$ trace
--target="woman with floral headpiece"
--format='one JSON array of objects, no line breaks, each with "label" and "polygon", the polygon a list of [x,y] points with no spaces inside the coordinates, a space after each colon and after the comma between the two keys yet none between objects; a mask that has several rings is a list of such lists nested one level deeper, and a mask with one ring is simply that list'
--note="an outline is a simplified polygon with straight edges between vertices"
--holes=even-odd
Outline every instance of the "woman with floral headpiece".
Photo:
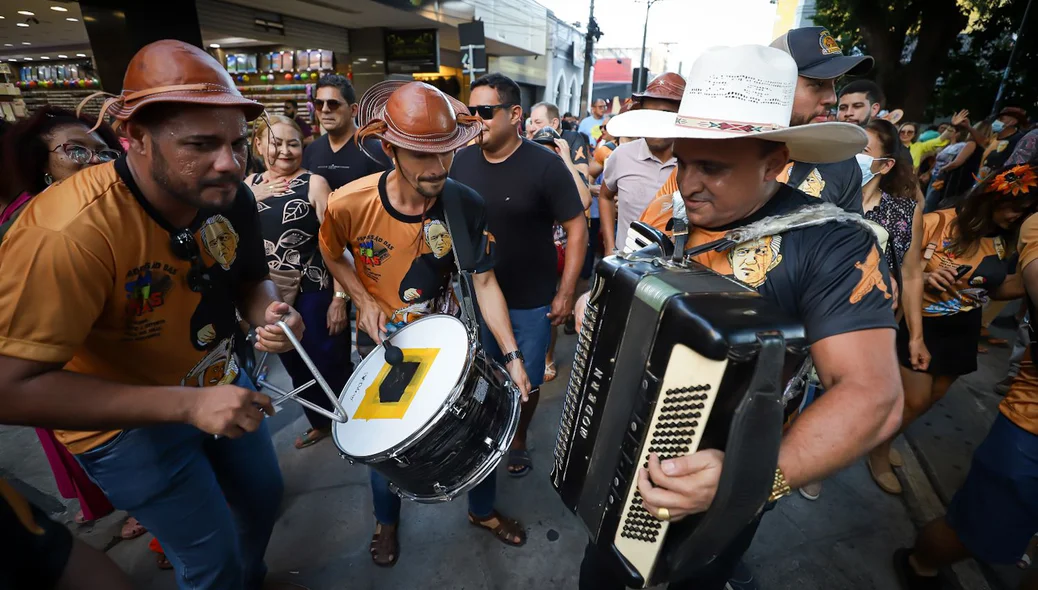
[{"label": "woman with floral headpiece", "polygon": [[991,299],[1010,300],[1023,296],[1021,279],[1015,272],[1016,235],[1023,220],[1038,208],[1038,174],[1033,166],[1021,165],[996,171],[978,185],[954,208],[926,214],[923,218],[923,339],[932,357],[928,368],[923,371],[913,369],[909,359],[908,332],[903,322],[898,334],[897,344],[905,395],[901,432],[943,397],[957,377],[974,372],[984,304]]}]

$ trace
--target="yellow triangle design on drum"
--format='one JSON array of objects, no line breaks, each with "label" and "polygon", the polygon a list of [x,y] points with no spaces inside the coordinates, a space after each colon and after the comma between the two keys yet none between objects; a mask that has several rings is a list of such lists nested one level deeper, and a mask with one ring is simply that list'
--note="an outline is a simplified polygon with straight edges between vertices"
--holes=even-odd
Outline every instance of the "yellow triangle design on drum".
[{"label": "yellow triangle design on drum", "polygon": [[385,361],[378,375],[367,389],[352,418],[365,420],[382,419],[399,419],[403,418],[440,350],[439,348],[401,348],[403,355],[403,363],[414,363],[418,365],[413,375],[400,396],[399,401],[391,402],[383,402],[380,398],[380,388],[390,373],[392,366]]}]

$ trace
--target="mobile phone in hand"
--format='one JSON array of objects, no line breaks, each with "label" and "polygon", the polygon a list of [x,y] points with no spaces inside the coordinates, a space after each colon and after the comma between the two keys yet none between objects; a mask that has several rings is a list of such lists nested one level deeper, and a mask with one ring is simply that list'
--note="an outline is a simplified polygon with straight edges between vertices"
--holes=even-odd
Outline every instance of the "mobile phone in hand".
[{"label": "mobile phone in hand", "polygon": [[970,265],[965,265],[965,264],[957,267],[956,271],[955,276],[956,281],[964,277],[973,267]]}]

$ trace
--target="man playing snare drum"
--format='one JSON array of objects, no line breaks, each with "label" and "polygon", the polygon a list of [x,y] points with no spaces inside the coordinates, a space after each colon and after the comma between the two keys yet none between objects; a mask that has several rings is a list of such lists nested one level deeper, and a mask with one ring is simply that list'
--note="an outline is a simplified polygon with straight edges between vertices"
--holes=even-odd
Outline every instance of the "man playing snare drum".
[{"label": "man playing snare drum", "polygon": [[[481,127],[462,104],[425,83],[390,81],[373,86],[361,100],[359,142],[368,137],[381,138],[383,152],[394,161],[395,169],[363,178],[334,191],[320,232],[321,249],[331,273],[357,303],[358,347],[363,354],[370,351],[387,335],[420,317],[438,313],[457,314],[459,306],[450,285],[456,268],[453,247],[465,248],[469,258],[475,260],[473,281],[484,320],[505,355],[506,369],[526,400],[530,385],[514,338],[503,296],[493,272],[494,238],[486,229],[485,202],[474,190],[458,185],[470,243],[457,244],[448,231],[441,199],[455,151],[475,138]],[[379,566],[394,566],[399,555],[397,532],[401,499],[391,492],[387,480],[372,469],[371,476],[376,526],[371,546],[372,560]],[[496,480],[493,473],[469,493],[469,521],[489,530],[505,544],[520,546],[527,541],[523,525],[495,511]],[[353,259],[343,253],[348,247]]]}]

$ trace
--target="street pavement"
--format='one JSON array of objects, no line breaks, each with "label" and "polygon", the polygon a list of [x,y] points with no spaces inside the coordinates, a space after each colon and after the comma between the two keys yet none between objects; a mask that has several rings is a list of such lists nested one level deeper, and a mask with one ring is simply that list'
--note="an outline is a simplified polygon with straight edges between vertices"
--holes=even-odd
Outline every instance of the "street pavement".
[{"label": "street pavement", "polygon": [[[330,438],[309,449],[295,450],[292,442],[308,426],[298,405],[290,403],[269,421],[286,485],[284,505],[266,556],[271,573],[318,590],[408,589],[421,588],[481,590],[485,589],[574,588],[586,538],[579,521],[562,506],[546,478],[575,339],[560,333],[558,348],[559,379],[543,387],[541,403],[531,429],[533,472],[525,478],[511,479],[502,465],[498,472],[499,509],[527,524],[528,542],[523,548],[508,547],[468,523],[464,499],[441,505],[404,504],[401,529],[401,559],[393,569],[374,567],[367,550],[374,524],[366,468],[342,460]],[[1008,350],[996,348],[981,358],[981,370],[956,384],[945,401],[908,433],[911,446],[896,442],[908,462],[901,478],[922,491],[903,498],[885,494],[874,485],[862,461],[826,480],[820,500],[811,503],[795,493],[767,515],[746,558],[761,590],[808,589],[897,589],[890,555],[895,548],[912,544],[917,526],[941,510],[938,498],[946,501],[965,475],[972,449],[986,433],[997,400],[985,393],[1004,371]],[[124,514],[118,512],[87,527],[71,523],[77,502],[60,499],[33,430],[3,426],[0,430],[0,476],[8,477],[30,497],[91,544],[104,550],[131,575],[136,587],[161,590],[176,588],[172,572],[158,570],[147,546],[150,535],[129,542],[117,539]],[[1000,579],[1013,584],[1015,568],[985,571],[998,589]],[[955,575],[948,586],[969,589],[988,587],[982,575],[964,583]],[[271,380],[287,386],[287,377],[274,360]],[[933,497],[929,511],[919,509],[919,496]]]}]

